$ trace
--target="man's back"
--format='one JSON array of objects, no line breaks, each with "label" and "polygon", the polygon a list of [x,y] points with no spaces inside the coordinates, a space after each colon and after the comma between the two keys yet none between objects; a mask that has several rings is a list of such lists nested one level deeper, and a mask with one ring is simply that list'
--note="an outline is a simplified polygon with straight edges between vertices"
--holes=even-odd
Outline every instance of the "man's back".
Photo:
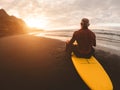
[{"label": "man's back", "polygon": [[81,29],[79,30],[74,33],[74,37],[78,44],[78,48],[80,53],[82,54],[86,54],[90,53],[90,52],[92,48],[92,46],[95,46],[96,45],[95,34],[91,31],[88,29],[85,30]]}]

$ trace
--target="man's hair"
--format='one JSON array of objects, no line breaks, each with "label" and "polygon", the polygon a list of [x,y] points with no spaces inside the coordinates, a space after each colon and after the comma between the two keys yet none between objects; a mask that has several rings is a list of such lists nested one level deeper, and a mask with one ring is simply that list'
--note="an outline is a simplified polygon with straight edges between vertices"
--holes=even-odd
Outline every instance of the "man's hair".
[{"label": "man's hair", "polygon": [[89,24],[89,19],[85,18],[84,17],[81,21],[81,25],[85,27],[87,27],[91,24]]}]

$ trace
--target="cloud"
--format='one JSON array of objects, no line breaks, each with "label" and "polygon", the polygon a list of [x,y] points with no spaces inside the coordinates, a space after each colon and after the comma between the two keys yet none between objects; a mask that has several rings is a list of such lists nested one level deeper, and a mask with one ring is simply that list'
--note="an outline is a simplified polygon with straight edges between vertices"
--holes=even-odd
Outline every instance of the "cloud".
[{"label": "cloud", "polygon": [[[54,22],[57,27],[64,26],[75,25],[79,25],[80,19],[84,17],[88,17],[90,20],[92,24],[103,23],[120,23],[120,18],[119,20],[120,14],[120,8],[119,6],[120,0],[89,0],[91,1],[85,0],[50,0],[1,0],[0,5],[0,6],[4,8],[10,13],[14,13],[18,16],[24,19],[28,17],[31,17],[38,18],[42,16],[44,16],[48,21],[49,19],[50,24]],[[53,26],[55,25],[50,25]]]}]

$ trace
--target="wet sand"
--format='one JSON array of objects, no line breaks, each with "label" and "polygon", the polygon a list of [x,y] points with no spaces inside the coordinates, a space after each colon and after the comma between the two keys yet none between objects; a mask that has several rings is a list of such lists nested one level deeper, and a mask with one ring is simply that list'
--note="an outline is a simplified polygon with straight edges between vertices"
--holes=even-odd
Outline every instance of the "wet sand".
[{"label": "wet sand", "polygon": [[[41,37],[37,37],[28,35],[16,35],[18,36],[13,36],[0,38],[0,86],[0,90],[89,90],[89,89],[79,76],[75,70],[70,57],[68,57],[65,51],[65,43],[61,41],[53,39]],[[96,49],[95,55],[98,60],[103,66],[111,78],[112,81],[114,86],[114,90],[120,90],[120,85],[119,87],[120,81],[119,77],[120,75],[120,69],[119,71],[120,65],[120,56],[107,52],[104,51],[99,48],[100,49]]]}]

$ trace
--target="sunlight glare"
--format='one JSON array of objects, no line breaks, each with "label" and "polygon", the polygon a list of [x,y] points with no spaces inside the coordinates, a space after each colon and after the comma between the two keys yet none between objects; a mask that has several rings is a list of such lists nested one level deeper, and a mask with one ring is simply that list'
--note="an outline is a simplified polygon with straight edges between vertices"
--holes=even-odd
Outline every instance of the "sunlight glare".
[{"label": "sunlight glare", "polygon": [[25,21],[29,27],[43,29],[45,29],[47,24],[47,20],[46,20],[43,18],[37,19],[39,18],[29,18],[25,19]]}]

